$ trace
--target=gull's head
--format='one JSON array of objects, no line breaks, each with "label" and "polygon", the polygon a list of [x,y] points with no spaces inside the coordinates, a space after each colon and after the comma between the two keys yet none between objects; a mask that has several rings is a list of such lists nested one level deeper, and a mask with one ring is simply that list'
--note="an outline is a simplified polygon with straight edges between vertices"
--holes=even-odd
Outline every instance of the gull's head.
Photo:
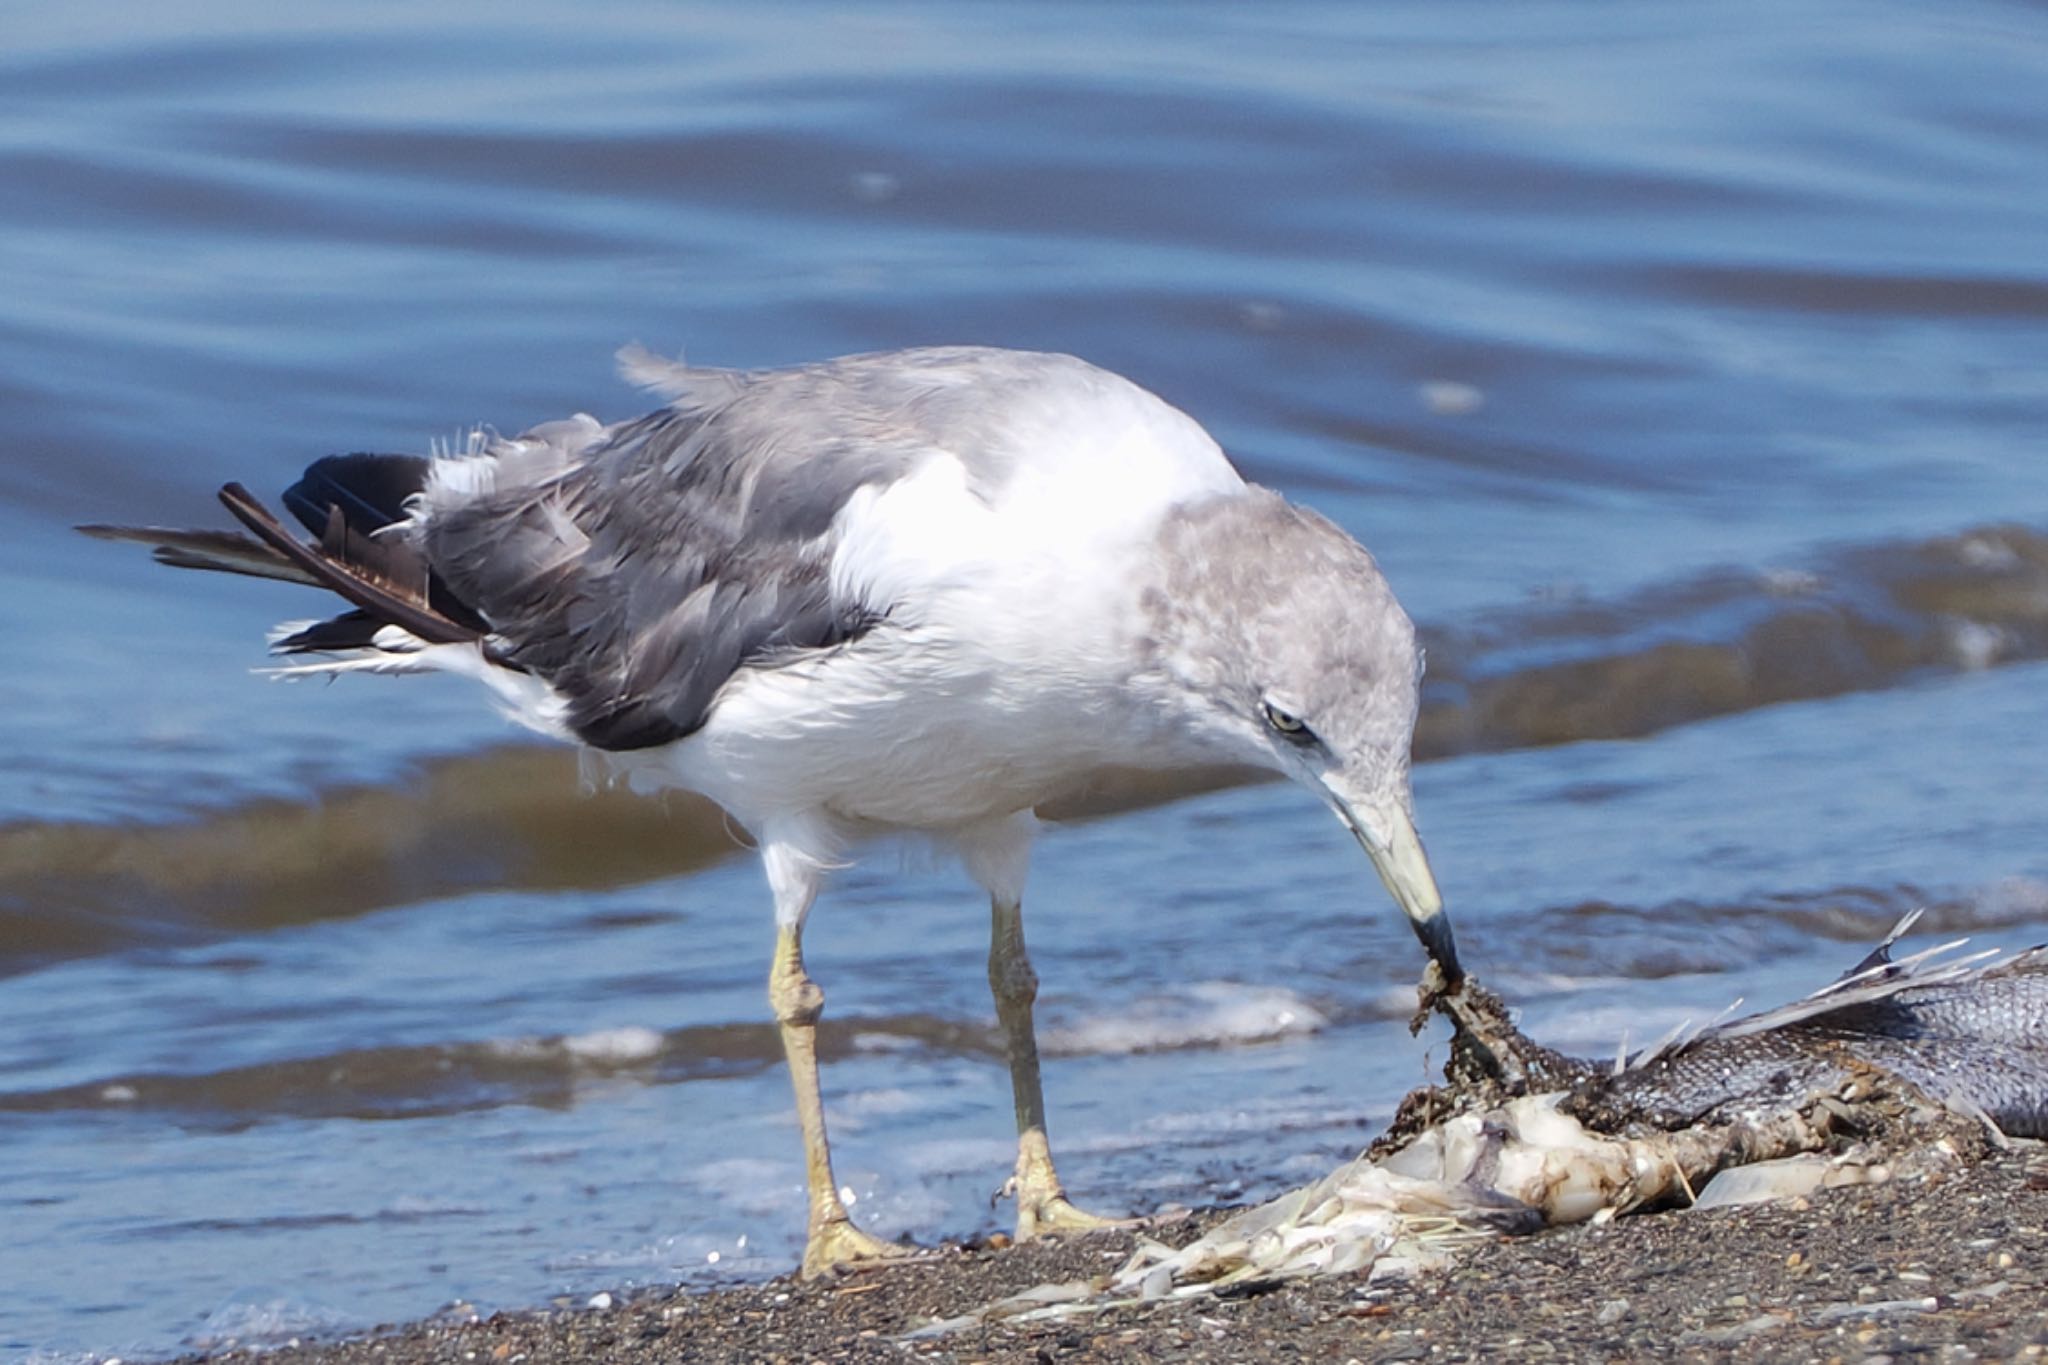
[{"label": "gull's head", "polygon": [[1160,577],[1146,598],[1151,666],[1168,691],[1167,704],[1180,729],[1217,760],[1269,768],[1314,792],[1358,839],[1386,886],[1450,981],[1460,976],[1449,920],[1415,827],[1409,774],[1422,664],[1413,626],[1369,553],[1330,521],[1257,488],[1181,508],[1163,526],[1158,544]]}]

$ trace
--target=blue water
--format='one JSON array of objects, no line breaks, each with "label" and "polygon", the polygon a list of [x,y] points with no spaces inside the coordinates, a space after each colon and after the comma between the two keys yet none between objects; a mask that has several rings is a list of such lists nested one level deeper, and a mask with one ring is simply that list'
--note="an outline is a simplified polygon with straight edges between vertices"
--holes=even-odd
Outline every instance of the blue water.
[{"label": "blue water", "polygon": [[[1438,660],[1417,784],[1421,822],[1469,956],[1551,1042],[1589,1049],[1811,986],[1906,908],[1994,944],[2048,937],[2043,667],[2048,667],[2048,183],[2048,15],[2022,4],[1076,5],[256,5],[69,4],[0,17],[0,1145],[0,1354],[134,1356],[669,1280],[787,1270],[801,1234],[802,1168],[762,993],[769,921],[759,874],[706,811],[578,796],[572,759],[538,756],[461,685],[413,680],[288,687],[250,677],[267,625],[321,608],[288,587],[175,574],[67,530],[76,521],[221,524],[210,492],[229,478],[274,495],[308,459],[641,404],[611,371],[624,341],[740,367],[956,340],[1071,351],[1128,374],[1200,417],[1250,474],[1335,517],[1377,553]],[[1296,792],[1263,787],[1053,832],[1033,878],[1054,1143],[1077,1196],[1111,1210],[1254,1196],[1306,1178],[1364,1143],[1432,1055],[1403,1031],[1418,954],[1349,841]],[[807,945],[827,995],[828,1108],[859,1217],[929,1241],[997,1227],[1010,1104],[982,976],[984,912],[959,873],[883,849],[835,881]]]}]

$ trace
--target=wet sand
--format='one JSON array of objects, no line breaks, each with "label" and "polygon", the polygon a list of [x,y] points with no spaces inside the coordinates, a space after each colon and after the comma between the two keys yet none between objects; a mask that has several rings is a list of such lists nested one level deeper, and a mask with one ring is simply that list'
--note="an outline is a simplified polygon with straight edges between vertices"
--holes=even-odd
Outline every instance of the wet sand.
[{"label": "wet sand", "polygon": [[[1939,1162],[1886,1183],[1824,1191],[1806,1199],[1751,1208],[1647,1214],[1474,1246],[1449,1273],[1373,1288],[1356,1275],[1298,1283],[1247,1296],[1120,1308],[1062,1322],[985,1325],[939,1339],[903,1339],[912,1330],[1040,1284],[1106,1274],[1132,1250],[1132,1235],[1120,1232],[1027,1247],[953,1248],[904,1266],[806,1285],[791,1278],[723,1291],[646,1293],[608,1307],[425,1322],[335,1343],[308,1342],[263,1354],[274,1365],[409,1365],[449,1361],[536,1365],[572,1361],[1102,1361],[1247,1362],[1521,1358],[1618,1361],[1674,1357],[1747,1360],[2006,1359],[2048,1356],[2048,1148],[2026,1145]],[[1183,1243],[1221,1216],[1210,1210],[1152,1235]]]}]

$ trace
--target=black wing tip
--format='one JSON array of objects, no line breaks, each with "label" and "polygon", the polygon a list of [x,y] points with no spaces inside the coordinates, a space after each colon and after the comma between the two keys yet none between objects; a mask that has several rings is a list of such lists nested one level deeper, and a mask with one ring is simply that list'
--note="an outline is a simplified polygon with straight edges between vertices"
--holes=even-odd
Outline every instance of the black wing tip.
[{"label": "black wing tip", "polygon": [[360,451],[325,456],[308,465],[299,479],[280,496],[285,509],[316,536],[324,534],[332,513],[338,509],[350,530],[368,534],[406,518],[408,502],[425,489],[431,475],[431,462],[426,456]]},{"label": "black wing tip", "polygon": [[281,655],[308,653],[334,654],[374,648],[377,634],[387,625],[383,620],[362,609],[356,609],[326,620],[317,622],[274,640],[271,647],[273,653]]},{"label": "black wing tip", "polygon": [[221,488],[218,495],[225,508],[254,535],[356,607],[408,631],[428,643],[475,643],[487,632],[449,618],[403,587],[380,580],[374,573],[329,554],[323,547],[308,545],[292,534],[263,504],[238,483],[230,482]]},{"label": "black wing tip", "polygon": [[177,528],[150,526],[128,526],[100,523],[73,524],[72,530],[94,539],[113,542],[152,543],[164,537],[182,534]]}]

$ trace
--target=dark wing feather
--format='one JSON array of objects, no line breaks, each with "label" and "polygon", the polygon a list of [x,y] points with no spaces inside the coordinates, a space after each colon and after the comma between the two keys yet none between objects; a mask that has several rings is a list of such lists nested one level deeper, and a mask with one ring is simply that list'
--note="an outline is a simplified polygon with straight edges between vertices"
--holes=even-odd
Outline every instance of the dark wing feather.
[{"label": "dark wing feather", "polygon": [[425,556],[411,536],[376,534],[407,517],[406,502],[426,486],[432,462],[423,457],[389,454],[358,453],[325,457],[313,463],[281,499],[299,521],[320,538],[321,549],[331,561],[349,565],[410,599],[423,600],[431,611],[478,634],[488,633],[489,623],[432,573]]},{"label": "dark wing feather", "polygon": [[421,552],[407,536],[374,534],[405,516],[405,504],[426,482],[430,462],[411,456],[356,454],[317,460],[284,496],[288,506],[320,539],[317,546],[303,544],[238,483],[225,486],[218,496],[251,533],[94,525],[76,528],[96,538],[140,542],[153,546],[158,561],[174,567],[222,571],[328,588],[352,603],[356,610],[276,642],[281,652],[326,651],[370,646],[379,627],[395,623],[432,644],[476,640],[488,633],[488,623],[433,577]]},{"label": "dark wing feather", "polygon": [[568,723],[583,741],[608,750],[643,748],[683,738],[701,726],[719,689],[738,669],[848,642],[875,624],[881,608],[836,598],[830,584],[831,527],[842,506],[861,488],[899,479],[932,449],[921,433],[900,423],[900,394],[869,399],[829,372],[784,371],[757,382],[736,378],[714,403],[679,404],[620,427],[586,461],[546,482],[515,488],[435,512],[424,528],[422,544],[437,576],[490,620],[508,662],[544,677],[568,702]]},{"label": "dark wing feather", "polygon": [[238,483],[226,484],[218,495],[223,505],[261,541],[358,608],[387,623],[398,625],[429,644],[477,641],[483,632],[433,612],[422,592],[382,577],[374,570],[332,558],[323,550],[300,543],[270,512]]},{"label": "dark wing feather", "polygon": [[424,457],[381,453],[358,453],[328,456],[314,462],[282,496],[281,502],[312,534],[324,534],[332,512],[339,509],[348,525],[373,529],[402,520],[406,517],[405,502],[425,486],[432,463]]},{"label": "dark wing feather", "polygon": [[238,532],[89,524],[75,527],[79,532],[102,540],[135,542],[153,546],[156,561],[172,567],[228,572],[319,587],[319,580],[263,542]]},{"label": "dark wing feather", "polygon": [[356,609],[307,626],[274,642],[273,649],[279,653],[336,653],[375,648],[377,634],[388,624],[366,611]]}]

